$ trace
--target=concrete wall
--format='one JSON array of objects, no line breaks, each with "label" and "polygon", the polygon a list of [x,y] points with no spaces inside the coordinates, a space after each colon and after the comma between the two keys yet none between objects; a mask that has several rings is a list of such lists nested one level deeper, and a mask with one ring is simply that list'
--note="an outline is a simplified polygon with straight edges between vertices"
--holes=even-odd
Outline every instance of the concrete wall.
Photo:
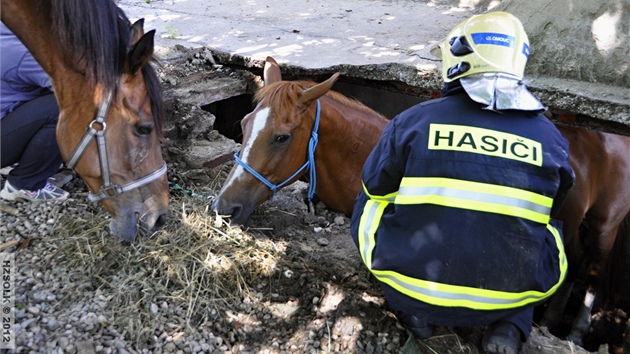
[{"label": "concrete wall", "polygon": [[548,76],[585,82],[606,84],[630,89],[630,39],[629,35],[630,21],[630,0],[505,0],[493,9],[510,12],[521,20],[529,37],[532,50],[526,73],[535,76]]}]

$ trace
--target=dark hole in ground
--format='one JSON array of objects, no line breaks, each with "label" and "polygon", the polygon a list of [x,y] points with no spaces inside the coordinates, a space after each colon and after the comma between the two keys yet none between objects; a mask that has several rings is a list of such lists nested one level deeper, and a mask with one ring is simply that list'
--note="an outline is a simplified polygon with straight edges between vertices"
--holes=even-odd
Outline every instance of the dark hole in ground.
[{"label": "dark hole in ground", "polygon": [[430,97],[421,97],[404,94],[381,89],[343,81],[337,81],[333,87],[334,90],[348,97],[356,99],[376,111],[380,113],[389,119],[394,118],[397,114],[414,105],[427,100]]},{"label": "dark hole in ground", "polygon": [[216,117],[213,128],[226,137],[232,139],[238,143],[242,143],[242,133],[240,123],[241,119],[246,115],[251,112],[254,108],[252,101],[253,96],[249,94],[244,94],[232,97],[227,99],[215,102],[201,107],[204,110],[212,114]]},{"label": "dark hole in ground", "polygon": [[[430,97],[428,95],[424,97],[409,95],[344,81],[339,81],[333,86],[333,90],[338,92],[348,97],[356,99],[390,119],[407,108],[424,101]],[[209,104],[201,107],[204,110],[213,114],[216,118],[213,128],[223,135],[240,143],[242,142],[242,133],[240,125],[240,120],[254,109],[252,101],[252,95],[248,94],[243,94]]]}]

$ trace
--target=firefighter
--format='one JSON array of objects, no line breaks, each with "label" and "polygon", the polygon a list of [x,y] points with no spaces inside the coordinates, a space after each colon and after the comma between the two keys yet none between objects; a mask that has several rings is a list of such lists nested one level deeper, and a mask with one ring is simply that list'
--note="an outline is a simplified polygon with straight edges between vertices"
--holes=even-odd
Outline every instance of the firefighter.
[{"label": "firefighter", "polygon": [[530,50],[527,36],[520,21],[507,12],[491,12],[471,17],[457,25],[439,47],[443,63],[442,73],[444,84],[441,98],[418,104],[397,115],[385,129],[379,142],[365,163],[362,175],[363,190],[357,197],[351,221],[351,233],[364,263],[381,285],[388,303],[408,331],[418,339],[431,337],[434,325],[460,327],[487,326],[481,348],[490,353],[517,353],[531,331],[534,306],[546,300],[554,293],[565,277],[567,269],[560,222],[553,218],[573,183],[574,174],[569,163],[568,144],[552,122],[543,115],[545,108],[527,89],[523,81],[524,70]]}]

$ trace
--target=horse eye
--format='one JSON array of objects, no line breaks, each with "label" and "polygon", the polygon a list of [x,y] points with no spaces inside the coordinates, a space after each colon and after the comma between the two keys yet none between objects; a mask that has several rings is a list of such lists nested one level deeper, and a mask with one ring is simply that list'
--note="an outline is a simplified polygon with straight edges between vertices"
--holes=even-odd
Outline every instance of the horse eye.
[{"label": "horse eye", "polygon": [[276,137],[275,140],[276,143],[284,143],[289,140],[290,136],[291,135],[280,135]]},{"label": "horse eye", "polygon": [[153,127],[150,125],[141,125],[139,124],[134,126],[134,128],[137,135],[148,135],[152,133]]}]

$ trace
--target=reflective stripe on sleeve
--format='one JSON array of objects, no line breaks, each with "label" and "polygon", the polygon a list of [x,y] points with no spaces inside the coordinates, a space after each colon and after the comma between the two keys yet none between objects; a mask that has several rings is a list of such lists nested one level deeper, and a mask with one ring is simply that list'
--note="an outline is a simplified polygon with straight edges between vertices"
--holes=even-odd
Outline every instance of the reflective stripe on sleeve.
[{"label": "reflective stripe on sleeve", "polygon": [[[446,284],[413,278],[391,270],[372,269],[372,259],[376,243],[375,235],[384,211],[391,201],[392,193],[388,197],[381,197],[368,200],[364,207],[359,226],[358,235],[359,250],[364,263],[377,279],[398,291],[410,297],[423,302],[444,307],[464,307],[479,310],[495,310],[516,308],[541,301],[552,295],[557,289],[565,278],[567,270],[567,263],[560,233],[550,224],[546,225],[547,230],[553,235],[558,251],[560,275],[557,281],[550,289],[545,292],[531,290],[522,292],[509,292]],[[400,201],[401,191],[395,198],[396,203]],[[483,187],[478,191],[484,191]],[[375,197],[368,194],[370,198]]]}]

